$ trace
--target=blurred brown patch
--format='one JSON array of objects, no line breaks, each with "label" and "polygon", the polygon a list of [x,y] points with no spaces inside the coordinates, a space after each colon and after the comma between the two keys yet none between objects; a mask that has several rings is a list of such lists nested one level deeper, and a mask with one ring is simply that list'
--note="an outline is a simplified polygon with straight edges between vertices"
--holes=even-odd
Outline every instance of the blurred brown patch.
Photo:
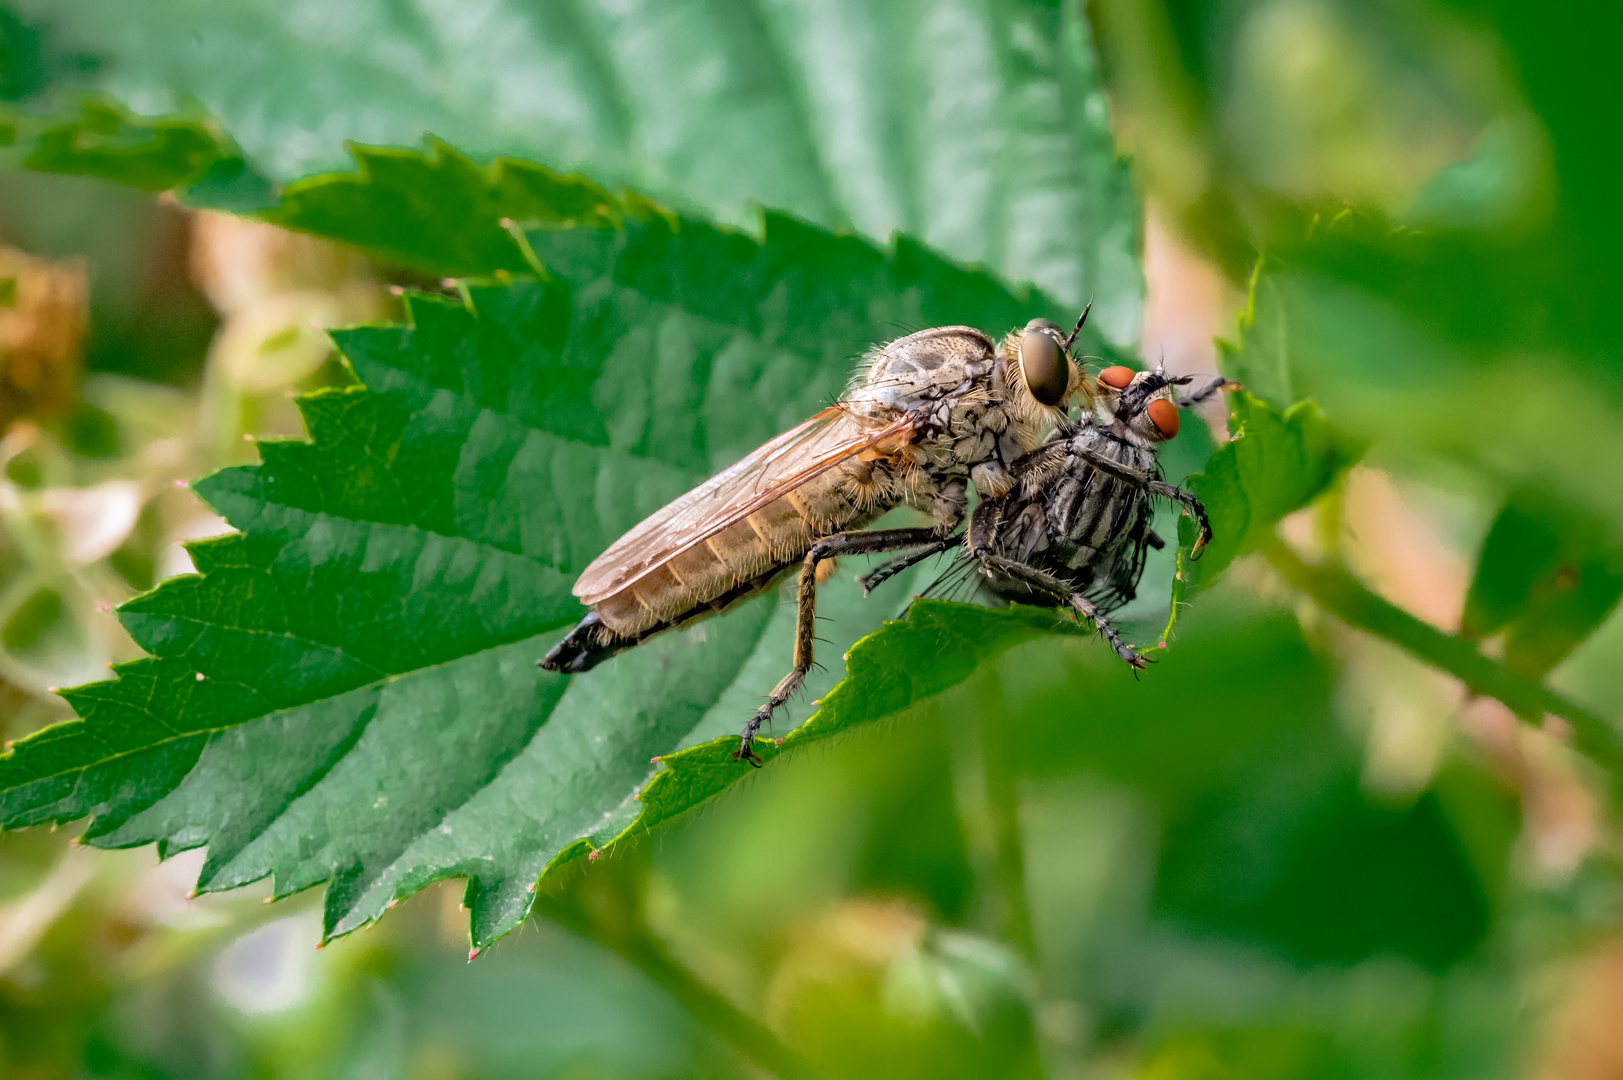
[{"label": "blurred brown patch", "polygon": [[0,433],[20,417],[64,412],[74,399],[88,323],[88,281],[84,261],[75,258],[54,264],[14,249],[4,248],[0,250]]},{"label": "blurred brown patch", "polygon": [[1623,1011],[1623,940],[1615,939],[1600,946],[1581,966],[1556,1007],[1538,1062],[1529,1072],[1537,1080],[1615,1080],[1623,1075],[1623,1026],[1616,1020]]},{"label": "blurred brown patch", "polygon": [[[1217,356],[1214,338],[1232,330],[1233,314],[1244,298],[1229,284],[1220,267],[1188,246],[1167,222],[1155,202],[1147,207],[1144,260],[1146,287],[1142,341],[1146,362],[1164,361],[1170,373],[1208,378],[1216,374]],[[1221,397],[1212,398],[1198,409],[1221,441],[1227,434],[1226,407]]]},{"label": "blurred brown patch", "polygon": [[1451,548],[1427,519],[1400,493],[1386,473],[1360,465],[1348,473],[1344,509],[1348,562],[1378,593],[1445,632],[1456,630],[1472,572],[1462,553]]}]

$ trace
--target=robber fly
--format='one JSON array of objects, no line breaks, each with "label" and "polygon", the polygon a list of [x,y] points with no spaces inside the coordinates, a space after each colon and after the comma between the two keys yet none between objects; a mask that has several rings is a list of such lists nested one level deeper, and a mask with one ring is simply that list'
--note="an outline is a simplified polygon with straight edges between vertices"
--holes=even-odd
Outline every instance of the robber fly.
[{"label": "robber fly", "polygon": [[[959,566],[979,570],[987,589],[1004,600],[1065,608],[1092,622],[1122,660],[1140,671],[1149,661],[1124,641],[1106,615],[1134,598],[1149,549],[1165,546],[1151,528],[1155,496],[1180,503],[1196,522],[1197,533],[1190,557],[1198,558],[1212,536],[1204,508],[1195,496],[1162,480],[1157,460],[1158,446],[1178,434],[1180,408],[1189,407],[1234,384],[1219,378],[1187,398],[1175,398],[1174,389],[1192,381],[1192,377],[1169,377],[1161,370],[1137,372],[1125,367],[1109,367],[1098,375],[1092,416],[1061,425],[1043,446],[1014,463],[1015,484],[1005,495],[981,502],[970,519]],[[896,573],[953,545],[951,540],[937,540],[861,578],[865,592]]]},{"label": "robber fly", "polygon": [[[750,740],[803,681],[812,663],[817,562],[832,555],[902,550],[950,535],[965,518],[970,483],[982,499],[1004,495],[1014,481],[1009,466],[1036,447],[1060,420],[1073,396],[1091,400],[1092,384],[1070,353],[1088,315],[1085,309],[1071,333],[1041,318],[1006,336],[1000,347],[974,327],[952,326],[921,331],[872,349],[841,400],[763,446],[638,524],[586,567],[573,591],[592,610],[539,663],[547,670],[581,672],[663,630],[684,625],[767,590],[796,565],[802,567],[794,665],[745,728],[736,757],[758,765]],[[901,503],[931,515],[934,526],[861,532],[868,523]]]}]

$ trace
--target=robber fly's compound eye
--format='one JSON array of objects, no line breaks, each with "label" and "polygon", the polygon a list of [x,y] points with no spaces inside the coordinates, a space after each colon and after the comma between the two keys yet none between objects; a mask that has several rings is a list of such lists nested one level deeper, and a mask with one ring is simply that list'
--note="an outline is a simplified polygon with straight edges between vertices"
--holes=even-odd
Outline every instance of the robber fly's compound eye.
[{"label": "robber fly's compound eye", "polygon": [[1021,335],[1019,351],[1021,373],[1030,392],[1037,401],[1046,406],[1057,406],[1065,400],[1070,381],[1070,365],[1058,341],[1053,334],[1038,326],[1039,324],[1052,325],[1043,320],[1034,320]]},{"label": "robber fly's compound eye", "polygon": [[1124,389],[1130,385],[1136,374],[1132,369],[1124,366],[1112,366],[1101,371],[1098,377],[1098,381],[1118,390]]},{"label": "robber fly's compound eye", "polygon": [[1150,402],[1145,412],[1163,439],[1169,440],[1176,436],[1179,430],[1180,419],[1178,407],[1172,402],[1163,398]]}]

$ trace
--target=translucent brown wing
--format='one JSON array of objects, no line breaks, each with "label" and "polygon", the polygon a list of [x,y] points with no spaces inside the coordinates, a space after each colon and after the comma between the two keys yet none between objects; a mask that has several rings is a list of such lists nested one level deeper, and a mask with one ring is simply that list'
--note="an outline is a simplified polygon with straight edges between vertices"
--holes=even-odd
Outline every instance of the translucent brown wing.
[{"label": "translucent brown wing", "polygon": [[850,457],[872,447],[898,447],[912,438],[914,423],[904,416],[878,429],[861,427],[843,407],[835,404],[775,438],[645,519],[615,542],[585,569],[572,591],[589,606],[621,590],[650,571]]}]

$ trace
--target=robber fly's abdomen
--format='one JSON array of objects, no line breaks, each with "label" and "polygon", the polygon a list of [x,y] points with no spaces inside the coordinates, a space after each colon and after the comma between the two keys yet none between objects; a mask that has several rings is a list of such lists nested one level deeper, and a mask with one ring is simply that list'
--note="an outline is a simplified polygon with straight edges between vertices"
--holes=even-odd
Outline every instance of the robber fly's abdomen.
[{"label": "robber fly's abdomen", "polygon": [[[596,603],[595,610],[606,629],[618,638],[639,638],[719,609],[768,586],[782,568],[799,563],[817,539],[830,533],[864,527],[884,509],[882,486],[875,483],[874,470],[864,465],[858,470],[836,469],[791,491],[663,563],[622,590]],[[757,585],[740,593],[740,586]]]}]

